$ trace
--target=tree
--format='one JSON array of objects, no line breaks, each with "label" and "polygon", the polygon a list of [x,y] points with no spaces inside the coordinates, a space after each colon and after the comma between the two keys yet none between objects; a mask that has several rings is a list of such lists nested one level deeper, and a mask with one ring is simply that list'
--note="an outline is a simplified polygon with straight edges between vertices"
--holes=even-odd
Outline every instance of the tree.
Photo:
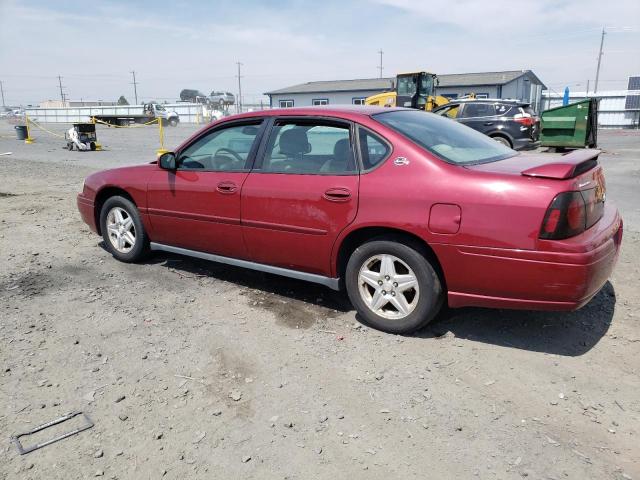
[{"label": "tree", "polygon": [[126,98],[122,95],[118,98],[117,105],[129,105],[129,103]]}]

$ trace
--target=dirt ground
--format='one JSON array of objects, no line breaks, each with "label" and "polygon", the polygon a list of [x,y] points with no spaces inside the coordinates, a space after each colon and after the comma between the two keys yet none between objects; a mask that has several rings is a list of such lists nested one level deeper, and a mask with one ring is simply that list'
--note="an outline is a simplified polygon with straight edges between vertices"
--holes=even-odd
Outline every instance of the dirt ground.
[{"label": "dirt ground", "polygon": [[[617,201],[626,222],[621,257],[610,283],[583,309],[569,314],[473,309],[448,311],[416,336],[393,336],[360,326],[346,297],[312,284],[171,255],[156,255],[141,265],[117,263],[79,218],[74,199],[84,177],[97,169],[152,160],[158,139],[156,129],[122,130],[98,128],[104,152],[82,153],[62,150],[63,141],[36,129],[32,146],[12,139],[12,126],[0,121],[0,153],[14,152],[0,158],[0,479],[72,479],[102,477],[113,479],[412,479],[640,479],[640,135],[635,131],[600,132],[609,198]],[[21,457],[9,438],[76,409],[88,413],[95,427]],[[167,145],[175,145],[196,128],[186,125],[167,130]],[[25,443],[42,440],[80,425],[78,418]],[[65,129],[60,125],[45,126],[58,134]]]}]

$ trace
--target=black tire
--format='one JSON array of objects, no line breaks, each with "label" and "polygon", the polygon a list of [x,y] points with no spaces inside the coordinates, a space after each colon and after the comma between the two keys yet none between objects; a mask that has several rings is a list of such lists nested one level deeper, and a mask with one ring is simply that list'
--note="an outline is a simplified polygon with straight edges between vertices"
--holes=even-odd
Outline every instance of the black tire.
[{"label": "black tire", "polygon": [[176,127],[178,124],[178,120],[174,118],[171,118],[169,121],[169,125],[173,127]]},{"label": "black tire", "polygon": [[72,142],[68,142],[67,144],[67,148],[70,152],[71,151],[73,150],[73,146],[74,144]]},{"label": "black tire", "polygon": [[509,148],[513,148],[511,141],[507,138],[501,135],[495,135],[491,136],[491,138],[500,143],[508,147]]},{"label": "black tire", "polygon": [[[139,261],[145,257],[149,250],[149,240],[143,225],[136,205],[130,200],[121,196],[112,196],[107,199],[102,206],[100,214],[100,225],[103,238],[107,250],[117,259],[123,262],[129,263]],[[128,252],[122,252],[117,249],[112,242],[107,226],[107,218],[110,211],[117,207],[124,210],[133,223],[135,236],[135,242]]]},{"label": "black tire", "polygon": [[[424,254],[420,252],[420,248],[401,243],[401,239],[381,239],[367,242],[360,246],[351,254],[346,268],[345,283],[350,300],[365,323],[377,329],[394,334],[408,334],[417,331],[436,317],[443,304],[444,297],[440,280],[435,270]],[[412,311],[403,318],[390,319],[376,313],[365,302],[360,292],[359,274],[362,266],[373,257],[386,254],[396,257],[407,265],[413,272],[417,280],[420,294]]]}]

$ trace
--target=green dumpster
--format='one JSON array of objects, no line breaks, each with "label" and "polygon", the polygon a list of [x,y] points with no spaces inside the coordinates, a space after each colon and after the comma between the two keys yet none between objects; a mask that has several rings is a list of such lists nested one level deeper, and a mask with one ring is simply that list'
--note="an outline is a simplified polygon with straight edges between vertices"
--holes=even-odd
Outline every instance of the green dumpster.
[{"label": "green dumpster", "polygon": [[592,98],[567,105],[553,108],[541,113],[541,146],[564,148],[593,148],[597,146],[597,127],[598,99]]}]

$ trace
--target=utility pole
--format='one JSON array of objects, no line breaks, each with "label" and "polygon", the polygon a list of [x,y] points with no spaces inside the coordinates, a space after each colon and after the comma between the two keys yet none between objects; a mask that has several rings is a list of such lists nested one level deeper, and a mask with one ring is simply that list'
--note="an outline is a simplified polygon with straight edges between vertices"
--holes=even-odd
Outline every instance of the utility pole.
[{"label": "utility pole", "polygon": [[601,35],[601,40],[599,53],[598,58],[596,75],[595,80],[594,91],[594,95],[597,91],[601,64],[601,60],[603,53],[603,47],[604,37],[606,33],[604,27],[603,27]]},{"label": "utility pole", "polygon": [[588,78],[586,85],[586,92],[585,97],[588,98],[589,89],[590,81]]},{"label": "utility pole", "polygon": [[3,83],[0,79],[0,91],[2,98],[2,106],[5,107],[5,100],[3,88]]},{"label": "utility pole", "polygon": [[137,87],[138,82],[136,82],[135,71],[131,71],[133,77],[133,81],[132,83],[134,87],[135,105],[137,105],[138,104]]},{"label": "utility pole", "polygon": [[383,76],[383,53],[384,53],[382,49],[381,48],[378,52],[380,56],[380,63],[378,68],[379,70],[379,78],[382,78]]},{"label": "utility pole", "polygon": [[238,98],[237,103],[238,109],[238,113],[242,113],[242,99],[241,80],[242,76],[241,75],[241,66],[244,65],[240,62],[236,62],[238,70],[237,76],[238,80]]},{"label": "utility pole", "polygon": [[63,91],[63,87],[61,82],[61,78],[63,78],[59,75],[58,74],[59,86],[61,98],[61,100],[64,107],[65,97],[65,95]]}]

